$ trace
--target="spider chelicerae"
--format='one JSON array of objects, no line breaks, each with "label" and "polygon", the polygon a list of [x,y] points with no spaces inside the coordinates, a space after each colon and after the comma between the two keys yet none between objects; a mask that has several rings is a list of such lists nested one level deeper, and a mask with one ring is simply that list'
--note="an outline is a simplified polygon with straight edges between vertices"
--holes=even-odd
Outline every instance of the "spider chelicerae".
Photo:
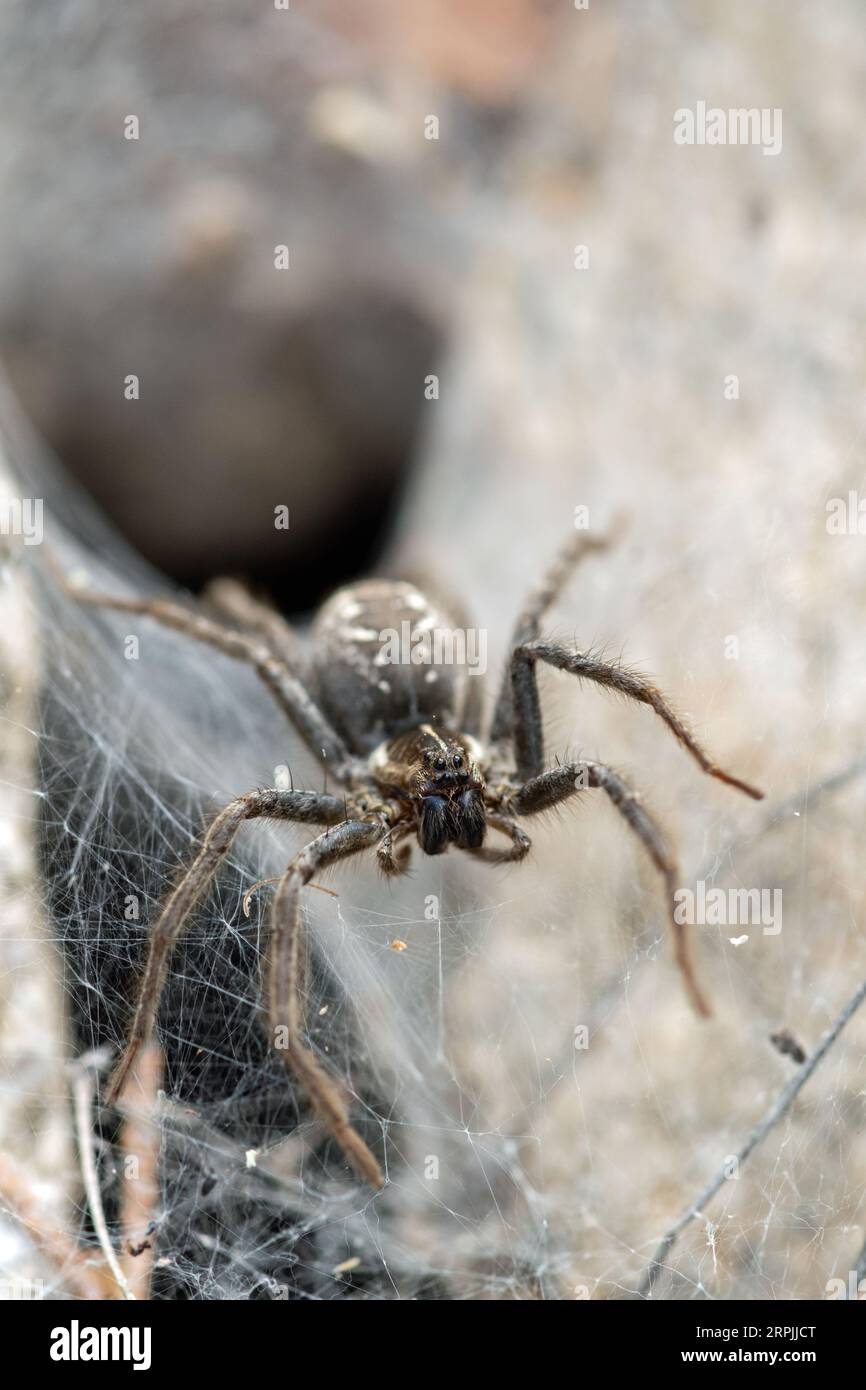
[{"label": "spider chelicerae", "polygon": [[[143,1046],[151,1039],[171,951],[244,823],[260,817],[325,827],[294,857],[278,881],[271,907],[266,989],[268,1024],[287,1066],[353,1167],[376,1189],[385,1183],[379,1162],[353,1126],[340,1088],[304,1038],[300,893],[321,871],[340,860],[374,848],[382,872],[396,876],[407,869],[413,835],[424,853],[435,856],[454,846],[491,865],[520,861],[532,846],[520,823],[594,787],[602,790],[639,839],[666,885],[677,964],[696,1011],[710,1013],[692,967],[685,928],[673,916],[677,861],[661,829],[623,778],[603,762],[581,759],[546,768],[537,672],[539,662],[601,686],[652,708],[704,772],[758,800],[763,793],[715,765],[662,694],[648,680],[612,660],[540,638],[542,621],[579,558],[607,543],[584,532],[573,536],[520,613],[513,632],[510,656],[490,718],[483,718],[479,678],[449,661],[384,663],[382,638],[407,622],[414,637],[456,631],[452,612],[408,582],[374,579],[345,586],[324,603],[313,625],[310,657],[287,622],[234,581],[218,580],[208,592],[221,622],[169,601],[103,595],[68,585],[77,602],[145,616],[251,665],[316,759],[323,760],[342,794],[273,788],[247,791],[215,814],[190,865],[165,899],[152,930],[128,1041],[111,1079],[106,1100],[116,1101]],[[500,848],[488,845],[490,829],[506,837]]]}]

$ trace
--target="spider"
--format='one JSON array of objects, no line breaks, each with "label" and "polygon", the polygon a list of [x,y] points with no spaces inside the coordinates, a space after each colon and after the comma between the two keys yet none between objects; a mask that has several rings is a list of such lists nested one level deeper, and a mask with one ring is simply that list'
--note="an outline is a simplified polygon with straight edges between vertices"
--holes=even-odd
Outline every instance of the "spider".
[{"label": "spider", "polygon": [[[452,846],[492,865],[521,861],[532,845],[520,823],[594,787],[603,791],[639,840],[666,884],[676,959],[687,993],[699,1015],[711,1012],[692,968],[686,931],[672,914],[678,864],[663,832],[626,781],[606,764],[584,759],[547,767],[536,669],[542,663],[649,706],[707,774],[758,800],[763,793],[714,764],[663,695],[647,679],[611,660],[540,638],[542,621],[579,558],[606,545],[606,538],[576,532],[527,601],[513,629],[511,652],[490,719],[483,720],[478,677],[448,661],[383,663],[382,636],[407,622],[412,636],[455,631],[452,612],[408,582],[374,579],[345,586],[327,599],[313,623],[310,659],[286,621],[232,580],[217,580],[208,593],[221,621],[168,601],[106,595],[66,585],[78,603],[143,615],[251,665],[316,759],[323,759],[342,794],[278,788],[247,791],[216,813],[186,871],[164,900],[152,930],[129,1035],[105,1097],[115,1103],[153,1029],[171,954],[195,905],[209,886],[243,824],[257,818],[300,822],[323,828],[289,863],[276,888],[271,907],[266,987],[267,1015],[273,1039],[282,1038],[282,1057],[327,1130],[357,1172],[377,1190],[385,1184],[380,1164],[352,1124],[341,1090],[304,1038],[300,890],[331,864],[374,848],[384,874],[406,872],[413,835],[424,854],[439,855]],[[499,848],[487,844],[491,829],[506,837]]]}]

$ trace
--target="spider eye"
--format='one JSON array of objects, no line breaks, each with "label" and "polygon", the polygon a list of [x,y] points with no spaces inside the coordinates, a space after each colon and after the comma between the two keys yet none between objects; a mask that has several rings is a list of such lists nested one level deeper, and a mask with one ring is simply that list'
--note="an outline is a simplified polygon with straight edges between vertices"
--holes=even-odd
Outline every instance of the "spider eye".
[{"label": "spider eye", "polygon": [[446,766],[446,761],[443,757],[439,757],[435,759],[434,767],[436,771],[443,771]]},{"label": "spider eye", "polygon": [[456,768],[460,768],[463,764],[463,759],[461,755],[455,755],[453,758],[453,766]]}]

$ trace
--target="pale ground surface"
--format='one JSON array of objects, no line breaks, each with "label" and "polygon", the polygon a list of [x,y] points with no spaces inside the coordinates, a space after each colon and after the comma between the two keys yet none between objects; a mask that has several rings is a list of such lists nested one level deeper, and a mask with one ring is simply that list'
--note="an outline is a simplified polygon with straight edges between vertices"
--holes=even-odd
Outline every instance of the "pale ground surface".
[{"label": "pale ground surface", "polygon": [[[863,485],[864,162],[859,130],[866,49],[854,9],[835,5],[817,27],[810,6],[632,8],[625,41],[622,16],[576,17],[538,98],[537,126],[514,161],[508,190],[477,228],[477,261],[462,296],[461,327],[429,417],[427,469],[407,511],[403,554],[431,553],[500,643],[521,593],[544,564],[578,504],[588,505],[593,526],[624,512],[628,529],[611,555],[590,560],[559,606],[553,630],[584,645],[601,643],[649,672],[694,720],[719,760],[766,788],[769,808],[864,753],[864,537],[827,535],[825,501]],[[521,1117],[532,1137],[522,1150],[561,1259],[562,1284],[613,1297],[644,1264],[658,1237],[744,1139],[793,1070],[767,1040],[784,1025],[809,1049],[864,976],[864,880],[859,844],[865,787],[858,781],[761,835],[766,810],[702,779],[648,714],[552,676],[543,681],[551,720],[550,753],[576,747],[630,773],[679,843],[685,883],[709,867],[718,886],[782,888],[785,921],[778,937],[707,927],[699,932],[700,965],[717,1017],[703,1026],[691,1017],[669,959],[656,884],[610,810],[592,803],[538,831],[534,864],[499,879],[495,922],[449,989],[449,1023],[457,1064],[491,1125]],[[827,1279],[851,1269],[864,1239],[864,1017],[857,1018],[781,1126],[683,1239],[674,1256],[676,1297],[822,1298]],[[671,141],[672,110],[700,98],[723,107],[755,104],[784,108],[784,150],[776,159],[753,149],[681,149]],[[569,152],[587,142],[599,164],[585,182],[564,174]],[[568,1058],[570,1034],[577,1023],[592,1025],[590,1049]],[[570,268],[575,243],[590,247],[590,270]],[[739,376],[739,401],[723,397],[727,374]],[[734,854],[723,853],[730,835],[746,837]]]}]

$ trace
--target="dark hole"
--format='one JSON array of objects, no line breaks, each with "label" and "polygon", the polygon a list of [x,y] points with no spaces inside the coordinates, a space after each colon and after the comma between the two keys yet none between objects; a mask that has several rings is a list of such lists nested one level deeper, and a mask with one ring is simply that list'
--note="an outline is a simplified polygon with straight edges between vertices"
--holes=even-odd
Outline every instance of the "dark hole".
[{"label": "dark hole", "polygon": [[[331,589],[372,569],[387,539],[411,468],[424,412],[438,407],[424,399],[425,377],[437,370],[440,342],[437,328],[413,306],[377,292],[337,287],[327,303],[273,324],[217,304],[156,304],[143,323],[129,328],[129,344],[113,320],[105,345],[84,327],[22,333],[6,348],[10,375],[34,424],[121,534],[154,566],[194,592],[219,573],[245,578],[289,615],[307,612]],[[134,370],[140,379],[140,399],[125,400],[122,374]],[[277,506],[289,508],[288,531],[274,526]]]}]

